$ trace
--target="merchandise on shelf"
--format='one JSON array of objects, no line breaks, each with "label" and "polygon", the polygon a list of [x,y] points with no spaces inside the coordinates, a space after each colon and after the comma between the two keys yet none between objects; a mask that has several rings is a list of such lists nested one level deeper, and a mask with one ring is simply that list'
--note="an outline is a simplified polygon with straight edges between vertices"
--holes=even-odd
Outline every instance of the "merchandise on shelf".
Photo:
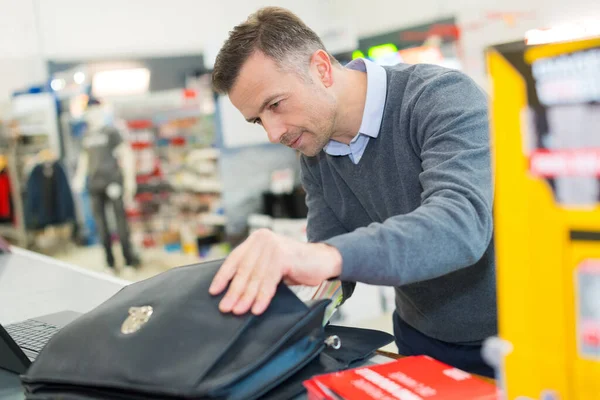
[{"label": "merchandise on shelf", "polygon": [[215,147],[214,109],[202,104],[207,100],[199,93],[188,90],[179,90],[153,93],[126,101],[122,100],[115,105],[119,117],[126,121],[129,131],[129,140],[136,156],[137,192],[134,204],[129,205],[128,210],[132,240],[139,247],[162,247],[166,250],[203,256],[207,254],[205,243],[212,245],[221,241],[226,220],[221,204],[221,193],[222,187],[218,167],[219,152]]}]

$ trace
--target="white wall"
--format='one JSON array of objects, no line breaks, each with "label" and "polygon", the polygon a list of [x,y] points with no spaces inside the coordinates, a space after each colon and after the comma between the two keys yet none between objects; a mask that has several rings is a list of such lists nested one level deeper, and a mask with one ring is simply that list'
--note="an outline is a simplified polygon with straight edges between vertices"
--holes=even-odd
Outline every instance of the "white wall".
[{"label": "white wall", "polygon": [[46,79],[45,65],[40,53],[35,26],[35,16],[33,9],[32,2],[17,0],[0,0],[0,103],[8,100],[10,93],[16,89],[24,87],[34,82]]},{"label": "white wall", "polygon": [[32,56],[28,57],[8,57],[0,56],[0,104],[9,101],[11,94],[15,91],[28,87],[33,84],[41,83],[45,80],[47,76],[45,63],[41,57]]},{"label": "white wall", "polygon": [[320,18],[317,9],[317,0],[271,2],[252,0],[167,0],[107,0],[99,1],[61,0],[40,1],[41,28],[44,52],[47,57],[54,59],[77,59],[129,54],[150,55],[196,53],[201,52],[205,44],[224,39],[230,28],[241,21],[251,12],[261,6],[276,3],[290,8],[310,22],[318,24]]},{"label": "white wall", "polygon": [[[547,27],[564,22],[589,17],[600,18],[600,2],[596,0],[503,0],[499,2],[495,0],[420,0],[416,2],[385,0],[331,0],[336,2],[336,8],[341,10],[350,7],[353,20],[361,36],[381,33],[385,31],[427,22],[439,18],[455,16],[463,31],[462,47],[466,71],[484,86],[486,82],[484,56],[485,48],[491,45],[521,39],[528,29]],[[529,15],[515,19],[513,26],[499,19],[489,19],[485,17],[490,13],[525,13]]]},{"label": "white wall", "polygon": [[[99,1],[63,0],[0,0],[0,102],[11,90],[46,79],[44,59],[68,60],[73,59],[109,57],[123,55],[154,56],[191,53],[217,49],[231,28],[258,7],[271,4],[290,8],[318,32],[323,32],[340,21],[353,24],[358,35],[369,35],[425,22],[441,17],[455,16],[464,28],[463,47],[467,71],[483,84],[485,77],[483,53],[486,46],[520,38],[526,30],[586,16],[600,16],[600,2],[593,0],[504,0],[500,3],[493,0],[421,0],[414,2],[391,0],[286,0],[272,1],[248,0],[107,0]],[[534,11],[533,15],[510,26],[499,20],[485,20],[487,12]],[[36,14],[40,22],[36,26]]]},{"label": "white wall", "polygon": [[272,2],[256,0],[114,0],[92,1],[70,0],[0,0],[0,101],[5,100],[13,90],[47,79],[44,60],[50,59],[67,61],[75,59],[123,56],[157,56],[173,54],[197,54],[207,47],[218,48],[232,27],[243,20],[253,11],[262,6],[273,4],[291,9],[317,30],[328,22],[321,12],[323,0],[284,0]]}]

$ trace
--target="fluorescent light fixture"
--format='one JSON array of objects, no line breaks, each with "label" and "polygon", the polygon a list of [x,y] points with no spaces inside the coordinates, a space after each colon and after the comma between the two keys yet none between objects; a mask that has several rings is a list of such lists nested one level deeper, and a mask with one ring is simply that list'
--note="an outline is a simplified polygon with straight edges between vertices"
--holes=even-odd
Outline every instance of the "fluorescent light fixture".
[{"label": "fluorescent light fixture", "polygon": [[55,91],[59,91],[65,88],[66,84],[65,80],[60,78],[56,79],[53,79],[50,84],[51,88]]},{"label": "fluorescent light fixture", "polygon": [[85,79],[85,75],[83,72],[79,71],[74,74],[74,80],[76,84],[80,84],[84,83]]},{"label": "fluorescent light fixture", "polygon": [[398,49],[396,45],[391,43],[386,43],[388,44],[383,44],[371,47],[368,50],[368,54],[369,58],[374,59],[391,55],[389,54],[397,53]]},{"label": "fluorescent light fixture", "polygon": [[129,95],[146,93],[149,89],[150,75],[150,71],[145,68],[137,68],[133,69],[126,69],[106,71],[102,71],[94,74],[92,82],[92,91],[94,95],[98,97],[115,96]]},{"label": "fluorescent light fixture", "polygon": [[600,35],[600,20],[591,19],[578,22],[574,22],[555,26],[548,29],[535,29],[527,31],[525,35],[526,44],[531,45],[535,45],[576,40],[593,37]]},{"label": "fluorescent light fixture", "polygon": [[365,58],[365,57],[364,53],[360,50],[355,50],[352,54],[352,60],[359,58]]}]

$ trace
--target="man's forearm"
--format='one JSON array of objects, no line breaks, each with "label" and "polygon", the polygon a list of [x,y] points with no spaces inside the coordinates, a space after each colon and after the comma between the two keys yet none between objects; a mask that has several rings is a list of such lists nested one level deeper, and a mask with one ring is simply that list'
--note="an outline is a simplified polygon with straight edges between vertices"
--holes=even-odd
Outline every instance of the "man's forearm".
[{"label": "man's forearm", "polygon": [[379,285],[396,286],[432,279],[471,265],[480,259],[489,245],[492,234],[492,218],[490,212],[481,207],[474,207],[465,197],[460,201],[456,195],[451,199],[440,199],[421,207],[409,214],[392,217],[382,223],[375,223],[350,233],[339,235],[324,242],[339,249],[343,261],[340,279]]}]

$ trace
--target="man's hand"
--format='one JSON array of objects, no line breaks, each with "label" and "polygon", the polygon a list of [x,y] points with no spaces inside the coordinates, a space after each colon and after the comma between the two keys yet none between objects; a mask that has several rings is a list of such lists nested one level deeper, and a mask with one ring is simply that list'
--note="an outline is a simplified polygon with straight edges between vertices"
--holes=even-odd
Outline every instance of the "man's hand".
[{"label": "man's hand", "polygon": [[228,291],[221,301],[219,307],[222,312],[232,312],[239,315],[247,312],[251,309],[256,316],[265,311],[276,291],[278,285],[282,279],[288,284],[316,286],[327,279],[333,278],[341,274],[342,258],[338,250],[325,244],[304,243],[278,235],[269,230],[263,229],[250,235],[248,239],[234,250],[225,261],[214,278],[209,290],[212,295],[219,295],[231,281]]}]

